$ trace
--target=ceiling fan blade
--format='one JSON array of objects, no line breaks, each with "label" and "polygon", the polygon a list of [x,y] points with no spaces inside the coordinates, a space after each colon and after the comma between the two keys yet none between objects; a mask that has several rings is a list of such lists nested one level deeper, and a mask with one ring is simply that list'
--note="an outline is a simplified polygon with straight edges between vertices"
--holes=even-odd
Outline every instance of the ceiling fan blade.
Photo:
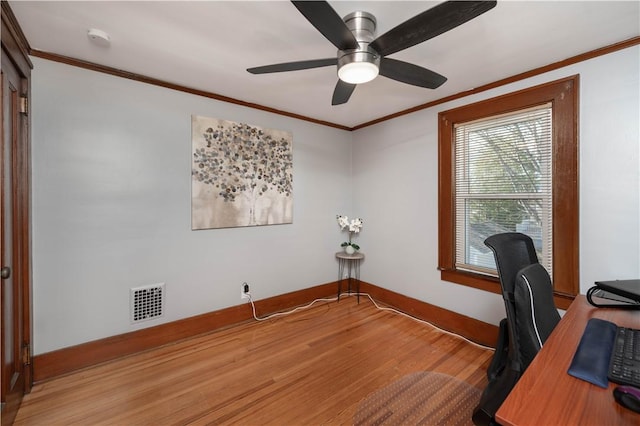
[{"label": "ceiling fan blade", "polygon": [[411,85],[433,89],[437,88],[445,82],[447,78],[435,72],[419,66],[405,62],[389,58],[382,58],[379,69],[379,73],[385,77]]},{"label": "ceiling fan blade", "polygon": [[358,42],[341,18],[329,4],[325,1],[291,1],[294,5],[319,32],[340,50],[353,49],[358,48]]},{"label": "ceiling fan blade", "polygon": [[259,74],[280,72],[302,70],[306,69],[323,67],[333,65],[337,65],[337,58],[328,58],[322,59],[300,61],[276,64],[251,68],[247,69],[248,72],[254,74]]},{"label": "ceiling fan blade", "polygon": [[339,79],[333,93],[332,101],[332,105],[338,105],[346,103],[355,89],[356,88],[356,84],[347,83]]},{"label": "ceiling fan blade", "polygon": [[420,43],[437,36],[458,26],[486,12],[496,6],[497,1],[459,1],[451,0],[440,4],[422,13],[417,15],[392,29],[379,37],[370,44],[372,48],[383,56],[389,55]]}]

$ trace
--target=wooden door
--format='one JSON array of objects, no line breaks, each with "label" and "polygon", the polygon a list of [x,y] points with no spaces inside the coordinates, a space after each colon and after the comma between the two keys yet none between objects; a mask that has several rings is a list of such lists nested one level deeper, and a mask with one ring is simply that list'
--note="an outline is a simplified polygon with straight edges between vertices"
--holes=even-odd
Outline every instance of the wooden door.
[{"label": "wooden door", "polygon": [[30,391],[33,377],[31,362],[31,233],[30,220],[31,166],[30,122],[28,112],[28,102],[30,98],[30,77],[33,66],[28,55],[30,48],[8,3],[1,1],[2,23],[0,27],[2,43],[0,94],[2,98],[2,109],[0,115],[0,218],[0,322],[0,377],[1,425],[12,425],[24,394]]},{"label": "wooden door", "polygon": [[18,210],[18,190],[17,156],[20,137],[20,98],[19,91],[21,80],[15,68],[3,50],[1,75],[2,85],[2,99],[1,186],[0,213],[1,277],[1,353],[0,357],[2,369],[1,391],[2,395],[2,424],[11,424],[25,391],[25,355],[28,349],[28,344],[25,340],[24,309],[24,292],[21,284],[22,272],[19,259],[21,248],[19,232],[19,216],[23,213]]}]

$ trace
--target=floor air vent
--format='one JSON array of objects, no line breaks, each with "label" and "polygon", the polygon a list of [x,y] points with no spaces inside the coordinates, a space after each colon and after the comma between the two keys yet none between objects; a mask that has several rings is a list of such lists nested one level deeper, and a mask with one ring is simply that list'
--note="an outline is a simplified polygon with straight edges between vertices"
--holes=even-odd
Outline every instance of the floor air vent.
[{"label": "floor air vent", "polygon": [[142,287],[131,288],[130,299],[131,305],[130,310],[131,322],[134,323],[148,320],[160,317],[164,315],[165,283],[160,283]]}]

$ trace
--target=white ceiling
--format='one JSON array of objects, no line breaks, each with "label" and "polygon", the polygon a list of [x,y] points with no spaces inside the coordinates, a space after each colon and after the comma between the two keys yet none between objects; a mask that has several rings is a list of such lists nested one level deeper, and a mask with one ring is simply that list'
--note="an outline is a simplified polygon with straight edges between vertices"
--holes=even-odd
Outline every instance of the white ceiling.
[{"label": "white ceiling", "polygon": [[[640,1],[499,1],[495,8],[475,19],[433,39],[389,56],[428,68],[448,77],[448,81],[436,90],[414,87],[379,76],[374,81],[358,86],[347,104],[331,107],[331,97],[337,80],[336,67],[273,74],[253,75],[245,71],[249,67],[301,60],[334,57],[337,50],[288,1],[141,1],[9,1],[11,6],[32,48],[91,62],[193,88],[350,127],[621,41],[640,35]],[[377,17],[379,35],[439,2],[428,1],[329,1],[340,17],[358,9],[370,12]],[[109,47],[96,46],[86,35],[90,27],[106,31],[112,39]]]}]

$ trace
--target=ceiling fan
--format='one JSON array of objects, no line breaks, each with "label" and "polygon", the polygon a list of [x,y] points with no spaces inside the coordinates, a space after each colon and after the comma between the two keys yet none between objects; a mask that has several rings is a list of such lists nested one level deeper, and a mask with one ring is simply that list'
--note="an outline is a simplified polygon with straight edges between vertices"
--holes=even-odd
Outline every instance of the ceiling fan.
[{"label": "ceiling fan", "polygon": [[411,85],[434,89],[446,82],[446,77],[425,68],[409,63],[389,58],[387,56],[425,41],[452,29],[484,13],[496,6],[497,1],[458,1],[450,0],[442,3],[415,16],[375,39],[376,17],[367,12],[356,11],[341,18],[326,1],[291,1],[294,5],[321,34],[338,48],[337,57],[282,63],[246,69],[253,74],[261,74],[308,69],[336,65],[339,79],[333,93],[332,106],[346,103],[355,89],[356,85],[373,80],[378,74]]}]

